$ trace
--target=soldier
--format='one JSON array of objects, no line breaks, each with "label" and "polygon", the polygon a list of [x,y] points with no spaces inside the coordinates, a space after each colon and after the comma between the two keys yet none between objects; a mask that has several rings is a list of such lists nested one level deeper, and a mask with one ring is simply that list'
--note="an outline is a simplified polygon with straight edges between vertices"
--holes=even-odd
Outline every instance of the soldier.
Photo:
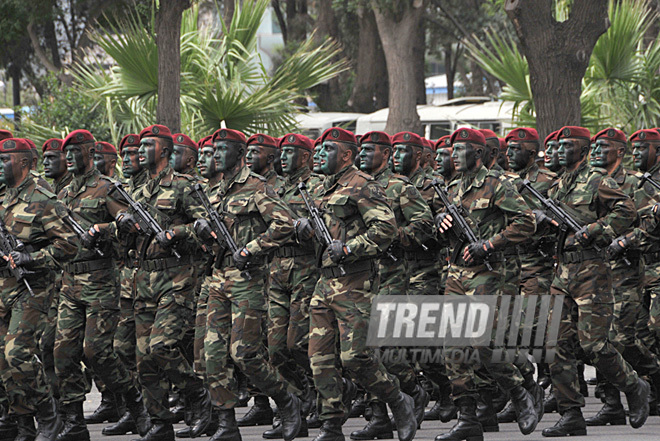
[{"label": "soldier", "polygon": [[170,158],[170,165],[175,172],[196,177],[195,166],[197,165],[199,153],[199,146],[191,138],[184,134],[179,133],[173,135],[174,144],[172,154]]},{"label": "soldier", "polygon": [[0,129],[0,141],[6,139],[12,138],[13,136],[11,131],[2,129],[1,131]]},{"label": "soldier", "polygon": [[[597,247],[606,246],[632,224],[636,216],[633,202],[624,194],[613,179],[607,176],[605,170],[589,167],[585,159],[589,148],[590,133],[586,128],[568,126],[561,129],[558,135],[559,144],[558,153],[559,163],[566,169],[558,184],[549,190],[549,196],[564,205],[583,227],[576,233],[567,231],[558,238],[558,265],[551,289],[551,295],[565,295],[555,357],[550,363],[551,377],[558,408],[561,418],[554,426],[543,430],[543,436],[586,435],[586,425],[580,409],[585,403],[578,384],[575,348],[579,347],[607,380],[626,394],[630,410],[630,423],[633,428],[641,427],[648,416],[649,384],[639,377],[608,340],[610,318],[613,312],[613,301],[609,266]],[[540,216],[541,224],[546,223]]]},{"label": "soldier", "polygon": [[96,149],[93,160],[94,162],[94,167],[103,175],[111,178],[115,177],[117,158],[117,150],[115,146],[107,142],[96,142],[95,149]]},{"label": "soldier", "polygon": [[65,154],[62,148],[63,140],[53,138],[48,140],[44,143],[42,148],[44,176],[53,180],[54,184],[54,190],[55,194],[59,194],[60,191],[70,183],[73,176],[68,170],[66,163]]},{"label": "soldier", "polygon": [[[20,267],[29,271],[23,282],[19,283],[6,266],[2,271],[0,303],[0,371],[9,402],[9,422],[15,417],[18,428],[3,428],[3,433],[10,439],[30,440],[35,438],[39,441],[54,441],[61,427],[61,422],[56,413],[56,406],[40,360],[38,346],[39,338],[51,304],[52,285],[60,264],[74,257],[77,250],[77,238],[63,220],[66,210],[52,192],[37,185],[36,180],[31,173],[32,155],[29,144],[23,139],[8,138],[0,141],[0,184],[6,185],[6,193],[0,207],[0,216],[7,234],[22,242],[23,247],[16,247],[12,252],[1,257],[13,267]],[[33,415],[39,424],[39,434],[35,433]],[[33,294],[29,292],[26,283],[30,286]]]},{"label": "soldier", "polygon": [[[150,423],[142,402],[142,396],[137,383],[119,360],[113,348],[113,338],[118,318],[118,277],[114,270],[113,243],[109,239],[114,233],[114,215],[127,206],[108,195],[113,181],[102,176],[93,166],[95,142],[91,133],[85,130],[77,130],[70,133],[64,140],[62,147],[65,151],[68,170],[74,175],[70,184],[61,191],[59,197],[83,227],[91,230],[82,240],[86,249],[81,249],[72,262],[65,264],[58,313],[57,331],[54,354],[56,371],[60,385],[60,399],[65,417],[64,427],[58,436],[58,441],[89,439],[89,433],[84,420],[82,406],[85,396],[84,383],[80,363],[84,359],[86,364],[112,392],[124,398],[127,408],[138,422],[138,427],[142,433],[147,433]],[[104,257],[100,257],[91,249],[95,246],[102,250]]]},{"label": "soldier", "polygon": [[[396,221],[381,186],[368,175],[357,170],[353,164],[357,153],[356,137],[350,132],[339,128],[332,128],[325,131],[321,138],[321,149],[318,156],[320,167],[326,178],[318,196],[325,223],[333,240],[317,259],[321,266],[321,275],[312,296],[309,353],[315,385],[319,394],[318,405],[322,427],[315,441],[343,441],[342,421],[348,411],[347,403],[342,400],[344,394],[342,377],[337,364],[337,342],[341,350],[339,357],[342,367],[353,375],[365,389],[390,406],[393,412],[400,440],[409,441],[414,437],[417,426],[414,413],[414,399],[400,391],[397,379],[389,374],[381,363],[376,360],[373,351],[365,347],[371,300],[376,293],[379,282],[375,258],[386,250],[396,235]],[[299,239],[312,238],[311,226],[299,224],[297,231]]]},{"label": "soldier", "polygon": [[422,157],[420,165],[427,177],[433,176],[437,166],[435,162],[435,156],[434,143],[426,138],[422,138],[423,144]]},{"label": "soldier", "polygon": [[275,163],[280,161],[280,153],[277,142],[274,138],[263,134],[254,134],[247,141],[248,148],[246,156],[246,163],[252,172],[262,176],[266,179],[267,184],[271,186],[280,196],[281,190],[284,185],[284,178],[278,175],[274,168]]},{"label": "soldier", "polygon": [[555,173],[557,176],[559,178],[563,172],[563,166],[559,163],[558,154],[558,135],[559,131],[554,131],[547,136],[544,141],[545,150],[544,159],[544,164],[547,169]]},{"label": "soldier", "polygon": [[504,170],[509,171],[509,165],[507,155],[507,144],[505,138],[498,138],[499,142],[499,153],[497,158],[497,162],[500,167]]},{"label": "soldier", "polygon": [[312,158],[310,162],[311,162],[312,171],[315,173],[322,173],[321,171],[320,164],[320,160],[319,155],[322,147],[321,144],[321,137],[318,137],[314,142],[314,148]]},{"label": "soldier", "polygon": [[[280,375],[268,360],[262,337],[262,327],[265,323],[267,309],[264,295],[266,274],[265,258],[271,251],[285,243],[293,232],[293,219],[290,211],[263,178],[251,172],[245,164],[246,140],[242,132],[222,128],[213,135],[217,171],[223,173],[223,178],[210,192],[210,201],[223,217],[228,229],[239,248],[233,254],[224,250],[217,258],[209,295],[205,345],[206,367],[213,404],[219,414],[219,429],[210,440],[240,440],[234,409],[238,401],[232,382],[233,376],[229,356],[256,387],[275,400],[281,414],[283,438],[289,441],[297,435],[301,427],[301,401],[295,394],[302,393]],[[206,219],[196,221],[195,230],[203,242],[211,242],[214,233]]]}]

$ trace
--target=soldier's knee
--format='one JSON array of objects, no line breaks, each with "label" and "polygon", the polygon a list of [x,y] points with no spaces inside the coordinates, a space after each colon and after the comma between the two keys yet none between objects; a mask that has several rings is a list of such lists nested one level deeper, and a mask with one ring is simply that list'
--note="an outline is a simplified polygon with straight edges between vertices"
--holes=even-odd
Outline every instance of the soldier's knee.
[{"label": "soldier's knee", "polygon": [[597,341],[590,339],[580,339],[580,346],[584,352],[587,357],[589,358],[603,350],[606,340],[601,341]]}]

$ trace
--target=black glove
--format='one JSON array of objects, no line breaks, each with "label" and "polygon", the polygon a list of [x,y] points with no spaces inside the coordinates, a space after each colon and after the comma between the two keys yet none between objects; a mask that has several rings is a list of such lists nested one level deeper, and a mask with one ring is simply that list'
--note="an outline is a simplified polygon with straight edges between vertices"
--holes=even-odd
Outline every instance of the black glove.
[{"label": "black glove", "polygon": [[213,243],[214,239],[211,233],[213,231],[210,224],[208,220],[201,218],[195,221],[193,225],[194,232],[200,240],[204,243],[209,245]]},{"label": "black glove", "polygon": [[610,245],[608,246],[607,251],[609,258],[613,259],[623,254],[630,246],[631,242],[627,236],[620,236],[612,241]]},{"label": "black glove", "polygon": [[178,239],[175,235],[175,231],[171,230],[164,230],[156,234],[155,239],[161,247],[166,248],[171,248]]},{"label": "black glove", "polygon": [[585,225],[579,230],[575,233],[575,239],[583,246],[587,247],[593,240],[594,239],[592,235],[590,234],[589,229],[589,225]]},{"label": "black glove", "polygon": [[305,242],[311,239],[314,235],[314,230],[309,219],[305,218],[299,218],[294,221],[294,228],[297,242],[301,243]]},{"label": "black glove", "polygon": [[464,260],[468,263],[479,263],[484,262],[489,255],[495,250],[490,240],[479,240],[465,247],[464,254]]},{"label": "black glove", "polygon": [[117,227],[120,234],[128,234],[133,233],[137,231],[135,225],[136,221],[133,215],[125,212],[117,213],[116,219]]},{"label": "black glove", "polygon": [[435,225],[441,233],[448,231],[452,227],[453,223],[452,224],[453,219],[451,217],[448,212],[437,213],[434,219]]},{"label": "black glove", "polygon": [[80,239],[82,244],[84,248],[89,249],[93,249],[98,241],[101,237],[101,232],[97,232],[93,225]]},{"label": "black glove", "polygon": [[536,209],[532,211],[535,217],[536,222],[537,226],[542,226],[548,224],[555,226],[556,222],[542,210],[540,209]]},{"label": "black glove", "polygon": [[11,259],[17,267],[22,267],[26,268],[30,267],[34,260],[30,254],[26,251],[13,251],[9,254]]},{"label": "black glove", "polygon": [[329,256],[333,263],[338,264],[343,260],[351,253],[350,249],[344,242],[337,240],[333,240],[328,246],[328,250]]},{"label": "black glove", "polygon": [[246,247],[240,249],[233,253],[233,259],[235,263],[236,268],[242,271],[247,267],[252,257],[252,255]]}]

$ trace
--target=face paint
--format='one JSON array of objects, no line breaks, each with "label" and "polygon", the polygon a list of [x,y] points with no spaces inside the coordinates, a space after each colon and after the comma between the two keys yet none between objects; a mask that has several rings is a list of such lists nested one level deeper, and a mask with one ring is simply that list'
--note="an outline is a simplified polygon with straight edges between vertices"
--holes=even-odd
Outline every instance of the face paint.
[{"label": "face paint", "polygon": [[450,178],[454,171],[454,167],[453,162],[451,158],[452,150],[451,148],[439,148],[436,152],[436,157],[435,159],[438,167],[437,170],[440,174],[446,178]]},{"label": "face paint", "polygon": [[385,157],[383,153],[384,147],[371,143],[366,143],[361,146],[360,153],[358,157],[360,161],[360,169],[368,173],[380,170],[382,168]]},{"label": "face paint", "polygon": [[88,150],[78,143],[74,145],[68,145],[65,150],[66,155],[67,169],[75,175],[81,175],[85,173],[86,165],[87,167]]},{"label": "face paint", "polygon": [[574,165],[578,163],[582,158],[581,153],[581,149],[579,145],[577,140],[567,139],[563,139],[559,141],[558,155],[559,165],[570,168]]},{"label": "face paint", "polygon": [[590,154],[590,164],[594,167],[607,168],[615,163],[617,158],[617,148],[613,142],[603,139],[598,139],[592,146]]},{"label": "face paint", "polygon": [[105,155],[103,154],[95,153],[93,159],[94,163],[94,167],[102,174],[108,176],[108,171],[107,169],[109,165],[106,161]]},{"label": "face paint", "polygon": [[416,165],[416,152],[413,146],[402,144],[397,144],[393,146],[394,150],[393,159],[394,168],[395,172],[409,177]]},{"label": "face paint", "polygon": [[473,171],[476,167],[477,152],[471,143],[455,143],[452,145],[453,151],[451,157],[453,161],[456,171],[461,172],[468,172]]},{"label": "face paint", "polygon": [[509,167],[508,158],[505,151],[500,150],[498,154],[497,161],[498,165],[503,169],[505,170],[509,170]]},{"label": "face paint", "polygon": [[126,147],[122,149],[122,172],[125,176],[129,177],[135,175],[143,168],[139,161],[139,147]]},{"label": "face paint", "polygon": [[174,145],[173,148],[172,155],[170,156],[169,163],[172,168],[177,172],[182,173],[188,171],[186,162],[189,156],[187,150],[189,150],[187,147],[179,145]]},{"label": "face paint", "polygon": [[247,147],[246,160],[246,164],[251,170],[253,172],[257,174],[262,175],[266,172],[269,164],[268,159],[269,153],[272,149],[253,144]]},{"label": "face paint", "polygon": [[320,163],[320,152],[322,147],[320,143],[314,148],[313,159],[312,157],[313,163],[313,171],[316,173],[322,173]]},{"label": "face paint", "polygon": [[239,162],[243,154],[243,147],[241,144],[223,141],[221,141],[215,144],[215,150],[214,157],[217,170],[221,172],[226,172],[232,170]]},{"label": "face paint", "polygon": [[325,141],[322,145],[319,155],[321,172],[327,175],[332,175],[339,171],[338,169],[339,157],[342,150],[339,144],[333,142]]},{"label": "face paint", "polygon": [[160,145],[155,138],[145,138],[141,140],[141,141],[138,153],[139,153],[139,162],[142,167],[148,168],[152,168],[156,166],[157,160],[161,155],[162,149]]},{"label": "face paint", "polygon": [[525,169],[530,162],[532,151],[526,148],[520,143],[512,141],[508,143],[506,154],[508,160],[508,164],[509,168],[515,171],[519,171]]},{"label": "face paint", "polygon": [[0,154],[0,184],[4,184],[8,187],[12,187],[16,185],[17,178],[15,175],[15,169],[18,167],[15,167],[14,155],[8,154]]},{"label": "face paint", "polygon": [[652,168],[655,164],[656,160],[656,147],[648,142],[634,142],[633,145],[632,155],[635,168],[643,172],[645,172]]},{"label": "face paint", "polygon": [[280,161],[283,173],[292,174],[296,172],[303,164],[302,158],[303,154],[302,150],[298,148],[291,146],[283,146]]},{"label": "face paint", "polygon": [[211,178],[215,177],[219,173],[217,169],[216,164],[214,157],[214,148],[210,146],[204,146],[200,151],[199,159],[197,165],[199,171],[202,177],[207,178]]},{"label": "face paint", "polygon": [[43,157],[43,163],[44,173],[45,177],[53,179],[57,179],[64,175],[67,171],[65,156],[64,152],[51,150],[44,152]]},{"label": "face paint", "polygon": [[554,172],[558,171],[562,167],[559,163],[558,156],[558,141],[549,141],[546,145],[544,160],[545,166],[550,170]]}]

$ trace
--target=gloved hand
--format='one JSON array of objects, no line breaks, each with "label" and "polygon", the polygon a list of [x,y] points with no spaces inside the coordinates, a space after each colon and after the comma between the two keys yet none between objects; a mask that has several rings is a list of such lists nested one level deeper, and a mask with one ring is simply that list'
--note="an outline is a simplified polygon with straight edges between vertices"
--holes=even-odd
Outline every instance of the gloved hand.
[{"label": "gloved hand", "polygon": [[93,249],[98,241],[99,241],[101,237],[101,233],[99,228],[97,225],[93,225],[80,239],[82,244],[84,248],[89,249]]},{"label": "gloved hand", "polygon": [[652,208],[652,212],[656,218],[660,217],[660,203],[656,203]]},{"label": "gloved hand", "polygon": [[550,224],[555,227],[558,227],[559,225],[554,219],[546,214],[543,210],[539,209],[536,209],[532,211],[535,217],[536,222],[538,226],[542,226],[546,224]]},{"label": "gloved hand", "polygon": [[626,236],[621,236],[614,239],[608,247],[607,249],[607,253],[610,258],[613,259],[623,254],[631,245],[630,239]]},{"label": "gloved hand", "polygon": [[465,247],[464,252],[463,258],[466,262],[470,264],[475,263],[477,264],[485,261],[489,254],[491,254],[494,250],[494,246],[490,240],[479,240]]},{"label": "gloved hand", "polygon": [[136,227],[136,220],[132,214],[124,212],[119,212],[116,217],[117,228],[120,234],[129,234],[137,232],[138,230]]},{"label": "gloved hand", "polygon": [[193,225],[194,232],[201,241],[207,245],[211,245],[215,239],[214,234],[209,221],[203,218],[200,218],[195,221]]},{"label": "gloved hand", "polygon": [[248,265],[252,257],[252,255],[246,247],[240,249],[233,253],[233,259],[238,270],[243,271]]},{"label": "gloved hand", "polygon": [[351,253],[350,248],[343,242],[338,240],[334,240],[328,245],[328,250],[329,256],[333,263],[338,264],[347,257]]},{"label": "gloved hand", "polygon": [[589,225],[584,225],[580,230],[575,233],[575,239],[583,246],[588,246],[594,239],[589,230]]},{"label": "gloved hand", "polygon": [[434,219],[435,225],[439,230],[442,233],[446,232],[452,227],[453,223],[453,219],[450,214],[446,212],[436,214]]},{"label": "gloved hand", "polygon": [[299,243],[305,242],[311,239],[314,235],[314,230],[309,219],[305,218],[299,218],[294,221],[294,228],[296,239]]},{"label": "gloved hand", "polygon": [[9,256],[4,256],[5,260],[9,261],[11,268],[18,267],[22,267],[26,268],[30,267],[34,260],[30,254],[26,251],[15,251],[17,250],[11,252]]},{"label": "gloved hand", "polygon": [[171,230],[164,230],[156,234],[155,239],[161,247],[165,248],[169,248],[174,245],[174,244],[178,239],[175,235],[175,231]]}]

